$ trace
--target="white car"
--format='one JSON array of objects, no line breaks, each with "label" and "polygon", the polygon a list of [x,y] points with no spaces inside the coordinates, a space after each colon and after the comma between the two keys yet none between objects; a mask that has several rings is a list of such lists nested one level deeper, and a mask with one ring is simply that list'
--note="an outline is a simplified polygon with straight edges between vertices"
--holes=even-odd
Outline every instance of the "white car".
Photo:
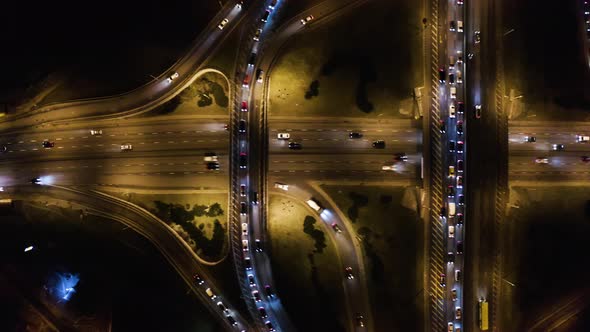
[{"label": "white car", "polygon": [[449,118],[454,118],[456,117],[455,108],[455,104],[453,103],[452,102],[449,106]]},{"label": "white car", "polygon": [[133,148],[131,144],[122,144],[120,148],[121,148],[122,151],[126,151],[134,149]]},{"label": "white car", "polygon": [[290,139],[290,134],[288,133],[278,133],[277,138],[280,140],[286,140]]},{"label": "white car", "polygon": [[248,234],[248,224],[246,223],[242,223],[242,234],[245,236],[249,235]]},{"label": "white car", "polygon": [[221,31],[229,21],[227,18],[224,18],[220,23],[218,26],[218,27]]},{"label": "white car", "polygon": [[382,165],[382,170],[394,171],[395,169],[394,165],[384,165],[383,167]]},{"label": "white car", "polygon": [[286,184],[281,183],[277,182],[275,182],[274,185],[274,187],[285,191],[288,191],[289,186]]},{"label": "white car", "polygon": [[456,73],[456,80],[458,84],[462,84],[463,82],[462,78],[462,74],[461,71],[457,70]]},{"label": "white car", "polygon": [[179,73],[178,72],[174,72],[172,75],[167,78],[167,83],[171,83],[174,79],[179,77]]},{"label": "white car", "polygon": [[585,143],[590,141],[590,136],[578,135],[576,137],[576,141],[581,143]]},{"label": "white car", "polygon": [[451,99],[456,99],[456,87],[452,86],[450,88],[450,95]]},{"label": "white car", "polygon": [[97,135],[102,135],[102,130],[90,130],[90,134],[94,136]]},{"label": "white car", "polygon": [[302,25],[305,25],[309,22],[314,19],[314,16],[312,15],[310,15],[305,18],[300,20],[300,21]]},{"label": "white car", "polygon": [[260,36],[262,32],[262,29],[257,29],[253,38],[254,41],[259,41]]},{"label": "white car", "polygon": [[242,240],[243,247],[243,251],[246,252],[248,252],[249,251],[248,240]]},{"label": "white car", "polygon": [[545,157],[539,157],[535,159],[535,163],[540,164],[547,164],[549,163],[549,159]]},{"label": "white car", "polygon": [[461,21],[457,21],[457,31],[459,32],[463,32],[463,22]]},{"label": "white car", "polygon": [[448,227],[448,237],[450,238],[454,238],[455,236],[455,227],[451,225],[449,226]]}]

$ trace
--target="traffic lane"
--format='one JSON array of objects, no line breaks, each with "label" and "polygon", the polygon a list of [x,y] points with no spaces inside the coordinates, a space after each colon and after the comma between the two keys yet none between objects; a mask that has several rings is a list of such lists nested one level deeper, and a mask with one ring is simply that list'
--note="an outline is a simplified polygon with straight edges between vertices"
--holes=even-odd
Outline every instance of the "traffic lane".
[{"label": "traffic lane", "polygon": [[413,146],[412,150],[417,151],[419,143],[421,145],[421,137],[420,133],[416,131],[401,134],[396,133],[365,135],[362,138],[354,139],[349,138],[348,132],[325,131],[327,132],[306,131],[308,132],[290,132],[290,141],[278,139],[276,134],[270,134],[268,138],[271,147],[276,146],[286,146],[290,142],[298,142],[302,144],[310,143],[329,142],[332,144],[337,144],[343,147],[349,146],[356,147],[362,146],[367,148],[371,148],[374,141],[382,140],[386,142],[386,147],[390,144],[398,145],[403,144]]},{"label": "traffic lane", "polygon": [[347,118],[343,121],[341,118],[325,117],[311,117],[307,118],[293,117],[273,117],[271,116],[268,121],[268,125],[271,131],[286,131],[293,130],[297,131],[304,130],[312,131],[316,130],[321,131],[332,131],[355,132],[381,130],[385,131],[390,130],[414,130],[415,123],[413,120],[403,119],[369,120],[362,118]]},{"label": "traffic lane", "polygon": [[[290,170],[314,170],[337,171],[358,170],[365,171],[382,171],[399,174],[414,173],[420,166],[420,161],[394,162],[392,157],[386,155],[374,157],[370,155],[365,156],[351,155],[332,156],[328,155],[300,155],[296,156],[288,155],[274,155],[269,158],[269,168],[271,171]],[[391,169],[383,170],[383,166],[392,167]]]},{"label": "traffic lane", "polygon": [[[226,153],[230,139],[225,135],[221,137],[199,138],[193,137],[158,137],[131,137],[125,140],[82,141],[71,140],[65,141],[56,141],[53,148],[45,148],[36,143],[23,143],[16,145],[7,145],[7,151],[2,154],[2,160],[16,161],[20,160],[59,159],[78,159],[84,156],[96,158],[118,158],[122,155],[133,154],[137,157],[146,157],[152,154],[161,154],[169,156],[175,153],[183,155],[190,151],[195,158],[203,157],[206,152]],[[131,150],[123,150],[121,145],[131,145]]]}]

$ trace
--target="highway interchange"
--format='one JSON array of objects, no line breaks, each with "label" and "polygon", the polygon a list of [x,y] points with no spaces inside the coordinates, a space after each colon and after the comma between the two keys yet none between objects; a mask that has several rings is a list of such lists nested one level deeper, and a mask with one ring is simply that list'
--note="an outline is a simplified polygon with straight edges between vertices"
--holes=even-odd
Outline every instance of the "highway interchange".
[{"label": "highway interchange", "polygon": [[[587,180],[590,175],[582,156],[590,156],[590,145],[576,142],[576,135],[588,133],[586,124],[515,122],[503,127],[505,114],[496,99],[502,76],[492,75],[497,69],[494,31],[496,10],[491,0],[461,5],[456,0],[434,1],[438,17],[436,66],[431,69],[437,80],[430,85],[437,100],[430,122],[436,137],[428,138],[409,120],[377,120],[269,117],[268,80],[255,80],[256,69],[264,69],[264,78],[269,76],[280,46],[292,36],[307,29],[299,19],[314,15],[307,27],[327,21],[340,11],[353,10],[367,1],[326,1],[286,21],[265,41],[266,30],[272,22],[274,12],[280,10],[281,0],[270,10],[268,1],[243,8],[235,2],[226,4],[190,50],[173,68],[149,84],[122,96],[49,106],[1,122],[2,144],[7,147],[0,168],[0,180],[6,193],[14,196],[43,195],[77,202],[90,213],[110,217],[132,227],[155,244],[198,296],[229,330],[295,330],[277,293],[267,293],[274,288],[270,261],[264,249],[256,250],[256,241],[267,242],[266,205],[270,192],[281,192],[303,203],[312,198],[324,208],[320,211],[308,210],[321,218],[323,230],[337,247],[346,301],[347,331],[374,331],[363,252],[348,220],[316,183],[323,181],[383,182],[414,183],[420,179],[423,142],[440,147],[440,163],[425,164],[425,172],[442,172],[442,188],[429,193],[434,201],[439,198],[445,213],[435,208],[430,236],[441,241],[430,248],[430,255],[440,260],[440,271],[427,265],[425,274],[439,277],[428,283],[433,300],[429,319],[432,329],[441,331],[452,325],[454,329],[479,330],[475,309],[480,298],[497,299],[495,252],[494,242],[483,237],[501,222],[496,214],[492,214],[503,201],[503,177],[532,181]],[[223,297],[215,282],[199,265],[208,263],[199,260],[175,234],[148,212],[127,202],[95,192],[71,188],[96,185],[159,190],[212,190],[230,195],[230,240],[236,271],[251,317],[245,318]],[[242,74],[230,79],[234,106],[229,116],[206,116],[132,117],[168,100],[196,79],[206,59],[239,24],[247,25],[251,35],[262,29],[259,39],[243,44],[239,66]],[[506,156],[490,162],[472,146],[498,146],[489,150]],[[219,170],[208,170],[201,157],[209,152],[218,155]],[[450,84],[448,74],[462,71],[464,83]],[[449,31],[450,21],[463,22],[465,32]],[[47,186],[26,186],[32,177],[40,177]],[[408,161],[395,163],[394,154],[407,153]],[[481,119],[475,117],[474,107],[481,104],[484,110]],[[385,149],[376,149],[371,144],[378,140],[385,140]],[[354,279],[346,279],[345,267],[352,267]],[[288,148],[289,141],[301,143],[301,150]],[[564,151],[552,151],[552,144],[565,144]],[[475,30],[481,30],[481,45],[474,40]],[[244,133],[237,130],[242,119],[248,125]],[[287,191],[274,187],[277,182],[290,185]],[[205,281],[204,286],[194,282],[195,272]],[[457,121],[464,121],[463,134],[457,132]],[[457,224],[458,213],[465,214],[464,225]],[[480,187],[483,193],[468,192],[467,187]],[[455,279],[455,270],[465,271],[464,278]],[[213,302],[205,290],[210,287],[216,295]],[[458,242],[464,242],[465,255],[458,252]],[[255,63],[249,65],[251,52],[258,54]],[[289,133],[290,140],[278,139],[279,133]],[[460,101],[465,103],[464,115],[457,110]],[[535,163],[540,156],[549,159],[547,164]],[[527,136],[536,136],[536,143],[524,142]],[[459,195],[465,195],[468,204],[459,204]],[[229,310],[221,310],[217,304],[221,299]],[[55,142],[52,148],[42,147],[44,141]],[[458,141],[464,141],[463,154],[458,151]],[[457,164],[460,159],[466,163],[462,173]],[[361,138],[350,138],[351,131],[361,133]],[[444,82],[438,82],[440,69],[444,70]],[[451,97],[450,86],[457,87],[456,97]],[[221,30],[217,24],[227,17],[228,21]],[[171,81],[166,80],[174,71],[180,74]],[[440,123],[432,118],[445,122],[444,134],[440,129]],[[267,9],[270,13],[265,23],[261,19]],[[132,145],[131,151],[122,150],[121,145]],[[450,104],[455,104],[454,116],[450,116]],[[100,135],[91,135],[90,130],[102,130]],[[333,222],[340,227],[341,233],[332,229]],[[446,275],[446,285],[441,282],[440,273]],[[457,307],[463,308],[463,317],[457,315]],[[242,185],[246,186],[246,195],[239,193]],[[455,216],[448,205],[455,202]],[[457,176],[463,176],[462,186],[458,185]],[[490,329],[496,324],[491,313]],[[450,68],[450,57],[454,57],[454,67]],[[396,164],[395,170],[382,168]],[[457,299],[453,299],[452,289],[457,291]],[[457,62],[460,53],[465,63]],[[456,142],[451,152],[450,141]],[[235,327],[227,316],[235,319]]]}]

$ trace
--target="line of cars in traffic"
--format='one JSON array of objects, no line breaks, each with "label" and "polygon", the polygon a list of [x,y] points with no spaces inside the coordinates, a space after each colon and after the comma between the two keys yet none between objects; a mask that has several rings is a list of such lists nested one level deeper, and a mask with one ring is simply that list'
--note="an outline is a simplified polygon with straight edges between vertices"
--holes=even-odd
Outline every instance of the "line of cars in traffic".
[{"label": "line of cars in traffic", "polygon": [[[590,136],[582,134],[577,134],[575,140],[576,143],[586,143],[590,142]],[[546,156],[540,156],[535,159],[535,164],[550,164],[550,159]],[[561,143],[555,143],[551,145],[551,151],[565,151],[565,145]],[[524,136],[523,141],[525,143],[536,143],[538,139],[534,136]],[[581,162],[590,162],[590,156],[584,155],[580,156]]]}]

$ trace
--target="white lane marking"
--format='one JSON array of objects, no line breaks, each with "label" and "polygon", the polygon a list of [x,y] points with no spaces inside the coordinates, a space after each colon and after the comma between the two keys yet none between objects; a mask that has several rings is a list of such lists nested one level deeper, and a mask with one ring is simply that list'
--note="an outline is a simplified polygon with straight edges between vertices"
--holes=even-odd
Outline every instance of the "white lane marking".
[{"label": "white lane marking", "polygon": [[89,136],[84,136],[81,138],[87,139],[88,137]]},{"label": "white lane marking", "polygon": [[190,142],[186,140],[184,141],[183,142],[183,143],[187,143]]},{"label": "white lane marking", "polygon": [[22,149],[19,151],[24,152],[28,150]]},{"label": "white lane marking", "polygon": [[116,136],[113,134],[108,135],[111,137],[112,137]]},{"label": "white lane marking", "polygon": [[70,141],[71,140],[75,139],[75,137],[69,137]]},{"label": "white lane marking", "polygon": [[56,138],[56,141],[62,140],[62,138]]},{"label": "white lane marking", "polygon": [[84,145],[84,147],[90,147],[90,145]]},{"label": "white lane marking", "polygon": [[130,167],[131,165],[130,164],[126,164],[125,167]]},{"label": "white lane marking", "polygon": [[36,151],[38,150],[38,148],[34,148],[31,150]]},{"label": "white lane marking", "polygon": [[59,149],[63,149],[65,147],[61,146],[59,147],[57,148]]},{"label": "white lane marking", "polygon": [[17,143],[21,144],[25,142],[24,141],[20,141]]},{"label": "white lane marking", "polygon": [[168,143],[175,143],[175,141],[168,141]]},{"label": "white lane marking", "polygon": [[155,132],[150,133],[153,135],[157,135],[159,133]]},{"label": "white lane marking", "polygon": [[160,142],[159,141],[155,141],[155,142],[152,143],[154,144],[159,144]]},{"label": "white lane marking", "polygon": [[103,144],[99,144],[96,146],[103,146]]},{"label": "white lane marking", "polygon": [[30,142],[37,142],[37,140],[30,140]]}]

